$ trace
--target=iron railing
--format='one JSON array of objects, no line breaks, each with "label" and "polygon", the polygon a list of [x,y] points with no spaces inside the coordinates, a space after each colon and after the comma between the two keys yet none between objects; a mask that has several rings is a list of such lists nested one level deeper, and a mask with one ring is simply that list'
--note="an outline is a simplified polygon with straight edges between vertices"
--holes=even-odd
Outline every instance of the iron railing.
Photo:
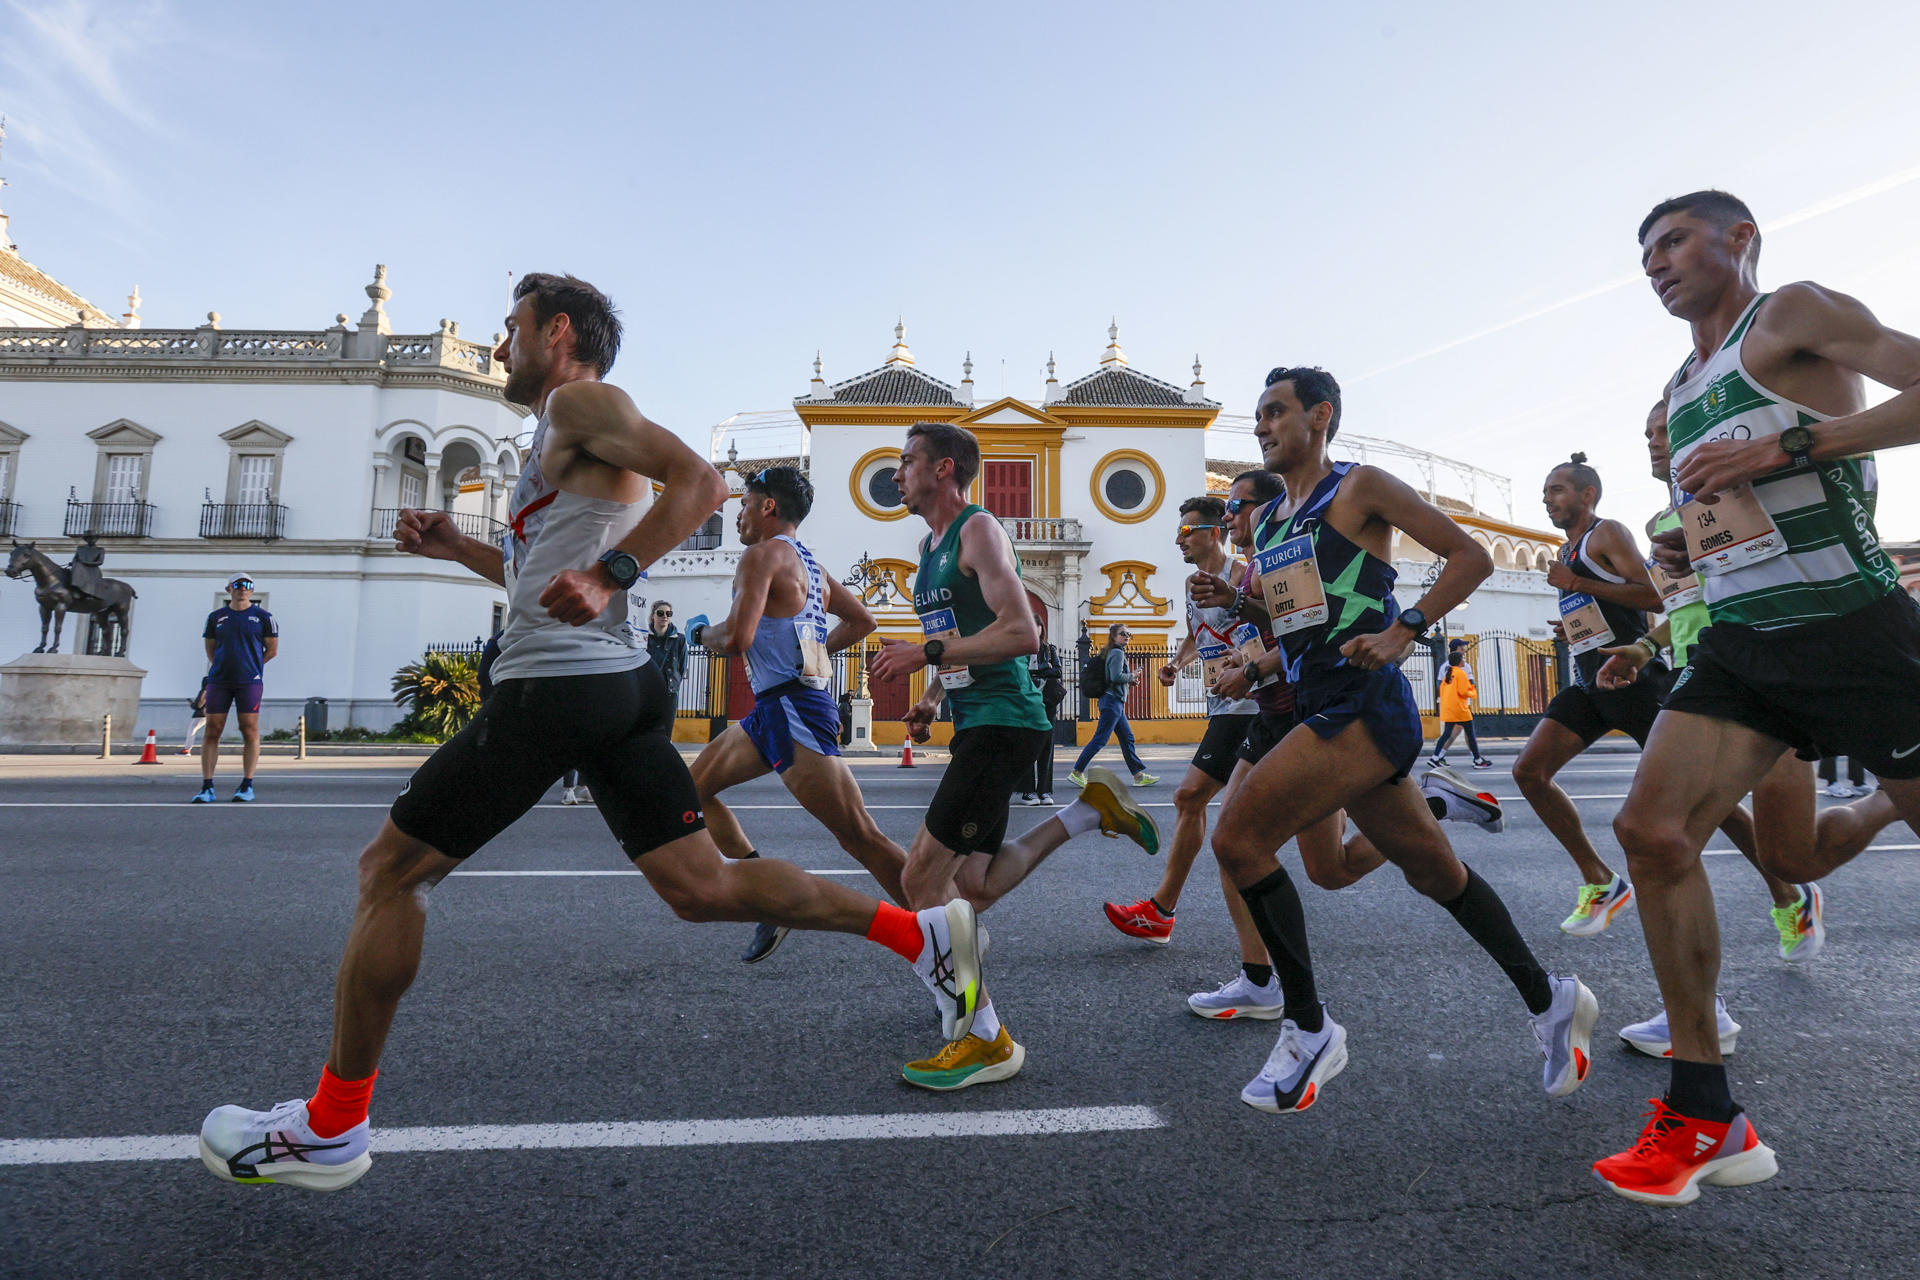
[{"label": "iron railing", "polygon": [[68,499],[63,533],[68,537],[80,537],[91,534],[97,537],[148,537],[155,509],[154,504],[140,501],[99,503],[81,502],[76,499]]},{"label": "iron railing", "polygon": [[286,505],[271,503],[241,504],[215,503],[210,501],[203,504],[199,536],[210,539],[259,539],[270,542],[283,538],[287,509]]},{"label": "iron railing", "polygon": [[[507,528],[505,523],[484,516],[463,512],[448,512],[457,530],[462,534],[497,544]],[[380,540],[392,538],[400,510],[396,508],[373,509],[369,538]]]},{"label": "iron railing", "polygon": [[11,536],[17,532],[23,507],[9,499],[0,499],[0,536]]}]

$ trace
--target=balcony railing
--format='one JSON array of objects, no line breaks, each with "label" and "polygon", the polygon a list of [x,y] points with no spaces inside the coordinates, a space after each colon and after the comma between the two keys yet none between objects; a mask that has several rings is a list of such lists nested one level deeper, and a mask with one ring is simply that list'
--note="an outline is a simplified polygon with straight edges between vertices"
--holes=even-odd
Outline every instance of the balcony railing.
[{"label": "balcony railing", "polygon": [[[481,515],[462,512],[447,512],[459,533],[495,544],[499,542],[507,527],[504,523]],[[369,537],[376,540],[392,539],[400,509],[373,509]]]},{"label": "balcony railing", "polygon": [[138,502],[91,503],[68,499],[64,531],[66,537],[79,537],[89,534],[99,537],[148,537],[155,507],[152,503]]},{"label": "balcony railing", "polygon": [[23,507],[11,500],[0,499],[0,536],[11,536],[17,532]]},{"label": "balcony railing", "polygon": [[199,536],[210,539],[259,539],[270,542],[283,538],[287,507],[281,504],[233,504],[208,502],[203,505]]},{"label": "balcony railing", "polygon": [[1078,543],[1083,541],[1080,521],[1076,518],[1064,517],[1050,517],[1009,518],[1003,517],[1001,523],[1016,544],[1045,544]]}]

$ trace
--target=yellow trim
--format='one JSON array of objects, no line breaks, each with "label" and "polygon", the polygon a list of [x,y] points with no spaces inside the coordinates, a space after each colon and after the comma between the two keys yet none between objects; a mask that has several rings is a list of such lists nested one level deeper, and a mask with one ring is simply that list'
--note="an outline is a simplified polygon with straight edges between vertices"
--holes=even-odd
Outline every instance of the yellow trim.
[{"label": "yellow trim", "polygon": [[[1141,523],[1153,517],[1163,504],[1168,492],[1163,472],[1150,454],[1133,448],[1112,451],[1100,459],[1092,468],[1090,482],[1090,495],[1097,509],[1110,520],[1123,524]],[[1105,472],[1111,465],[1124,460],[1142,463],[1154,479],[1156,489],[1151,501],[1135,512],[1123,512],[1107,502],[1101,490],[1101,483]]]},{"label": "yellow trim", "polygon": [[[1149,585],[1158,567],[1148,562],[1133,560],[1124,560],[1102,565],[1098,571],[1108,578],[1106,593],[1089,598],[1090,614],[1110,617],[1114,621],[1123,620],[1121,616],[1131,612],[1146,613],[1149,609],[1153,615],[1167,615],[1170,600],[1154,596]],[[1123,594],[1132,597],[1122,601]]]},{"label": "yellow trim", "polygon": [[870,518],[885,522],[897,521],[910,514],[904,504],[895,510],[890,512],[874,505],[865,494],[862,479],[867,468],[876,461],[891,459],[898,465],[901,451],[898,447],[889,446],[871,450],[859,459],[850,472],[849,485],[850,495],[856,506]]}]

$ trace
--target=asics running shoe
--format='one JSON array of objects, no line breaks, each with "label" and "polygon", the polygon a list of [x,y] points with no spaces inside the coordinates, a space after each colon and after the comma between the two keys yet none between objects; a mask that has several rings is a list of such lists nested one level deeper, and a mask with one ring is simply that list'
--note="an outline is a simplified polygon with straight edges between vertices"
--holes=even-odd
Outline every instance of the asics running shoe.
[{"label": "asics running shoe", "polygon": [[956,899],[942,906],[916,912],[923,939],[921,954],[913,963],[914,969],[933,994],[942,1019],[943,1036],[949,1042],[964,1039],[970,1034],[973,1018],[984,998],[980,969],[979,932],[974,909],[965,899]]},{"label": "asics running shoe", "polygon": [[1113,771],[1101,766],[1095,766],[1087,771],[1082,798],[1100,813],[1100,832],[1111,837],[1124,836],[1139,845],[1151,856],[1160,851],[1160,836],[1154,819],[1126,796],[1126,786]]},{"label": "asics running shoe", "polygon": [[[1672,1042],[1667,1012],[1663,1007],[1655,1016],[1645,1021],[1622,1028],[1618,1035],[1629,1048],[1651,1057],[1669,1059],[1672,1055]],[[1729,1016],[1723,999],[1716,995],[1715,1006],[1719,1047],[1722,1056],[1731,1056],[1735,1051],[1741,1027]]]},{"label": "asics running shoe", "polygon": [[761,922],[756,928],[748,945],[741,955],[741,960],[748,964],[758,963],[770,957],[779,947],[790,931],[789,927]]},{"label": "asics running shoe", "polygon": [[1659,1099],[1650,1099],[1653,1109],[1637,1143],[1629,1149],[1597,1162],[1592,1168],[1601,1184],[1624,1198],[1653,1205],[1685,1205],[1698,1198],[1700,1185],[1735,1186],[1767,1181],[1778,1171],[1774,1151],[1759,1140],[1744,1111],[1736,1111],[1729,1123],[1719,1123],[1683,1116]]},{"label": "asics running shoe", "polygon": [[1278,977],[1271,978],[1265,987],[1257,986],[1240,971],[1230,980],[1214,991],[1195,993],[1188,998],[1188,1005],[1193,1014],[1213,1020],[1228,1020],[1238,1018],[1273,1020],[1283,1017],[1284,999]]},{"label": "asics running shoe", "polygon": [[1542,1081],[1545,1092],[1552,1097],[1566,1096],[1577,1090],[1588,1076],[1591,1066],[1591,1034],[1598,1017],[1597,1000],[1578,978],[1554,976],[1550,979],[1553,990],[1553,1000],[1548,1010],[1529,1019],[1530,1026],[1545,1060]]},{"label": "asics running shoe", "polygon": [[1584,884],[1580,889],[1575,909],[1559,926],[1564,932],[1577,937],[1597,936],[1609,926],[1617,914],[1631,903],[1634,889],[1625,878],[1616,873],[1606,885]]},{"label": "asics running shoe", "polygon": [[1317,1101],[1320,1088],[1343,1070],[1347,1062],[1346,1031],[1323,1012],[1324,1024],[1319,1033],[1304,1033],[1292,1019],[1282,1021],[1280,1036],[1261,1071],[1240,1093],[1243,1103],[1273,1114],[1286,1114],[1305,1110]]},{"label": "asics running shoe", "polygon": [[203,1121],[198,1150],[204,1165],[219,1178],[232,1182],[279,1183],[320,1191],[344,1190],[365,1174],[370,1166],[369,1123],[364,1120],[340,1135],[322,1139],[309,1128],[306,1098],[289,1100],[265,1112],[229,1105],[214,1108]]},{"label": "asics running shoe", "polygon": [[1103,908],[1107,919],[1118,930],[1124,934],[1161,945],[1168,944],[1175,921],[1173,915],[1162,913],[1150,897],[1131,904],[1105,903]]},{"label": "asics running shoe", "polygon": [[1794,905],[1772,908],[1771,916],[1779,935],[1779,953],[1782,959],[1794,963],[1812,960],[1820,954],[1824,947],[1826,932],[1823,921],[1823,894],[1816,882],[1795,885],[1801,895]]},{"label": "asics running shoe", "polygon": [[1434,766],[1422,774],[1419,785],[1437,819],[1467,822],[1497,834],[1504,830],[1503,812],[1500,800],[1489,792],[1474,785],[1459,773],[1445,766]]},{"label": "asics running shoe", "polygon": [[991,1043],[971,1034],[952,1041],[930,1058],[905,1064],[902,1073],[908,1083],[933,1091],[950,1091],[1007,1079],[1018,1073],[1024,1064],[1025,1048],[1013,1041],[1004,1023]]}]

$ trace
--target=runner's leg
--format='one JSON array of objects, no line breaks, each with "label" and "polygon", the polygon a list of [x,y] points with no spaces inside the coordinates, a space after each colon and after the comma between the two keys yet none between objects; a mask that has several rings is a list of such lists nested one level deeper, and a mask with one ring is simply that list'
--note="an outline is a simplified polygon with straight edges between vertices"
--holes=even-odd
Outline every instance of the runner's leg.
[{"label": "runner's leg", "polygon": [[1208,807],[1223,785],[1197,766],[1190,765],[1174,796],[1177,819],[1173,840],[1168,852],[1162,879],[1151,899],[1164,914],[1171,915],[1175,913],[1180,896],[1205,837]]},{"label": "runner's leg", "polygon": [[1607,885],[1614,875],[1588,840],[1575,805],[1555,780],[1558,772],[1586,750],[1588,744],[1568,727],[1552,719],[1542,719],[1536,726],[1512,769],[1512,776],[1536,814],[1574,860],[1586,884]]},{"label": "runner's leg", "polygon": [[907,898],[901,882],[907,856],[901,848],[882,833],[864,804],[863,796],[850,768],[842,757],[822,755],[804,747],[796,747],[794,761],[780,777],[787,788],[809,814],[832,832],[842,848],[870,873],[893,901],[904,906]]},{"label": "runner's leg", "polygon": [[765,775],[772,770],[744,730],[737,724],[729,727],[707,744],[693,763],[691,770],[700,798],[702,812],[717,847],[727,858],[744,859],[754,854],[754,846],[729,808],[717,798],[731,787]]}]

